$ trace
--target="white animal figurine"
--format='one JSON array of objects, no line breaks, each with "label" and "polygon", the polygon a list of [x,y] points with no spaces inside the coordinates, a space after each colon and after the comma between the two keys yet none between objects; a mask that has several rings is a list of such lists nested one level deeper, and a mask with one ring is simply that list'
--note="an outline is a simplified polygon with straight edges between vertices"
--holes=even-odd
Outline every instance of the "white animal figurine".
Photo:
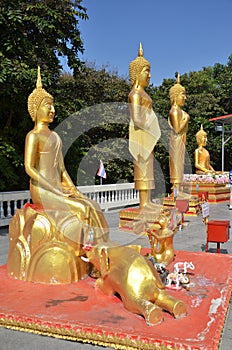
[{"label": "white animal figurine", "polygon": [[193,270],[195,269],[195,267],[193,263],[191,262],[178,262],[174,264],[174,273],[179,274],[177,273],[182,273],[186,274],[188,271],[188,269]]},{"label": "white animal figurine", "polygon": [[167,277],[166,287],[168,288],[175,289],[177,290],[182,288],[181,284],[188,284],[189,282],[189,278],[182,273],[169,273]]}]

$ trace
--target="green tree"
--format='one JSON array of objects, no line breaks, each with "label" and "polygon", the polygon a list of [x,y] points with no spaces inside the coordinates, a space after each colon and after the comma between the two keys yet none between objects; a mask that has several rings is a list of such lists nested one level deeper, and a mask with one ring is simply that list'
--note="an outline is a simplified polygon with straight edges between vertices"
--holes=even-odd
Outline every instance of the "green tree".
[{"label": "green tree", "polygon": [[[92,164],[97,169],[100,157],[103,160],[108,174],[107,182],[116,182],[121,179],[133,182],[133,169],[132,162],[129,158],[123,161],[121,156],[128,147],[128,132],[129,114],[126,105],[127,97],[131,87],[127,79],[118,76],[117,72],[110,72],[106,66],[98,69],[92,64],[79,62],[78,53],[84,50],[78,26],[80,20],[87,19],[86,9],[81,5],[82,0],[65,0],[61,1],[49,0],[1,0],[0,5],[0,157],[2,166],[0,188],[6,190],[13,189],[18,183],[18,189],[27,187],[28,182],[23,167],[24,140],[26,134],[33,126],[27,111],[27,98],[35,86],[38,63],[41,67],[43,86],[55,97],[56,119],[51,127],[55,128],[62,122],[66,122],[67,128],[61,131],[62,138],[69,143],[75,125],[69,122],[69,116],[75,114],[74,121],[82,122],[85,132],[76,139],[67,151],[66,164],[75,182],[78,164],[93,150]],[[187,150],[193,165],[193,152],[196,147],[195,134],[199,129],[201,124],[208,133],[208,147],[214,168],[220,170],[221,162],[221,135],[215,132],[213,123],[208,122],[210,118],[231,113],[232,103],[232,54],[226,65],[216,64],[212,67],[207,67],[197,72],[190,72],[182,75],[181,82],[187,92],[187,100],[184,108],[191,117],[187,139]],[[160,116],[162,136],[155,149],[155,155],[165,175],[167,187],[169,183],[169,169],[168,140],[170,131],[167,121],[170,107],[169,89],[175,82],[174,78],[164,80],[159,87],[149,86],[148,93],[152,98],[154,111]],[[62,56],[66,57],[73,74],[61,74],[62,66],[60,60]],[[230,153],[231,141],[225,147],[226,170],[232,168]],[[108,107],[112,102],[121,102],[121,107],[115,106],[115,110]],[[96,114],[102,117],[98,125],[93,124]],[[106,141],[112,139],[112,148]],[[6,173],[11,177],[7,180]],[[106,157],[111,154],[111,159]]]},{"label": "green tree", "polygon": [[[0,5],[0,119],[0,134],[3,140],[7,139],[7,143],[6,147],[10,146],[16,151],[15,156],[20,157],[23,153],[25,134],[33,126],[27,111],[27,100],[28,96],[35,87],[37,72],[37,64],[41,66],[42,77],[44,86],[51,93],[55,92],[56,85],[62,68],[60,58],[62,56],[66,57],[69,67],[77,71],[81,63],[78,57],[78,52],[83,52],[83,44],[80,37],[80,32],[78,27],[79,21],[87,18],[86,10],[81,4],[82,0],[65,0],[61,1],[49,0],[43,0],[39,1],[33,0],[1,0]],[[6,184],[6,189],[9,189],[10,184]]]},{"label": "green tree", "polygon": [[[213,167],[217,170],[221,170],[221,135],[216,132],[214,123],[208,121],[209,119],[223,115],[231,112],[231,98],[232,94],[231,89],[232,70],[231,55],[227,65],[222,65],[216,64],[212,67],[206,67],[199,71],[186,73],[181,76],[181,83],[186,89],[187,99],[183,108],[190,116],[189,130],[187,136],[187,150],[193,172],[195,171],[194,166],[194,151],[197,147],[195,135],[200,128],[202,123],[204,129],[208,134],[208,141],[207,148],[211,155],[211,160]],[[160,120],[167,120],[170,108],[169,91],[171,87],[175,84],[175,79],[165,79],[160,87],[150,87],[149,93],[152,97],[154,110],[161,117]],[[169,157],[167,143],[164,145],[163,138],[167,140],[170,130],[164,121],[161,125],[162,135],[155,149],[155,155],[160,164],[166,179],[167,191],[169,191]],[[231,141],[226,144],[225,151],[225,169],[230,170],[232,166],[229,155],[229,151],[231,148]]]},{"label": "green tree", "polygon": [[[128,106],[124,106],[130,89],[130,86],[126,78],[121,77],[115,72],[108,71],[106,66],[98,69],[93,65],[88,63],[85,67],[80,68],[77,76],[65,73],[60,77],[56,96],[57,120],[58,124],[64,120],[67,125],[62,131],[63,144],[69,143],[68,139],[75,139],[72,134],[77,127],[85,131],[72,144],[66,155],[65,159],[67,168],[74,181],[81,161],[91,152],[91,159],[89,158],[89,166],[97,170],[99,164],[99,160],[103,159],[107,174],[107,183],[114,183],[121,179],[129,181],[133,181],[132,163],[122,159],[125,149],[128,149],[128,124],[129,120],[128,111]],[[88,184],[89,179],[88,172],[88,168],[83,174],[84,184]],[[68,117],[74,114],[73,119]]]},{"label": "green tree", "polygon": [[218,63],[214,65],[213,70],[214,78],[217,85],[217,90],[221,100],[221,103],[223,106],[225,114],[230,114],[232,110],[232,54],[231,54],[228,59],[227,65],[223,65]]}]

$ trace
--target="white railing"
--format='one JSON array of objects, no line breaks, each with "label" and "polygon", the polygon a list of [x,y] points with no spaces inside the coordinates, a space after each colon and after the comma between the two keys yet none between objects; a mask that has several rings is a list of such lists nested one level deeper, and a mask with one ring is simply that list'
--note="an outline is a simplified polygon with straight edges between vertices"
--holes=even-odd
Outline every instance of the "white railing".
[{"label": "white railing", "polygon": [[22,208],[23,206],[26,202],[30,202],[30,192],[28,191],[14,191],[10,192],[0,192],[0,227],[3,226],[8,225],[12,217],[15,213],[17,208]]},{"label": "white railing", "polygon": [[[103,211],[107,211],[111,209],[119,208],[139,204],[139,196],[138,191],[134,189],[134,183],[122,183],[120,184],[101,185],[83,186],[79,186],[78,189],[89,198],[95,200],[100,206]],[[16,191],[14,192],[0,192],[0,227],[9,225],[10,220],[15,213],[17,208],[22,208],[25,203],[30,201],[30,191]]]}]

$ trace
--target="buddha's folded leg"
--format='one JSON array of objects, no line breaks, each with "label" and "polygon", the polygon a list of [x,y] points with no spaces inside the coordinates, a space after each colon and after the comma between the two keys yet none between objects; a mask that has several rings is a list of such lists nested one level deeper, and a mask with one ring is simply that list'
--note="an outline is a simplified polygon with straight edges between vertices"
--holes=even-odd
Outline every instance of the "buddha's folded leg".
[{"label": "buddha's folded leg", "polygon": [[108,224],[102,211],[98,203],[90,199],[84,198],[77,199],[90,209],[90,219],[89,223],[90,227],[94,232],[94,238],[97,242],[104,241],[108,241],[109,237],[109,229]]},{"label": "buddha's folded leg", "polygon": [[89,233],[89,238],[93,239],[94,242],[108,241],[109,237],[109,228],[106,220],[100,207],[97,203],[93,201],[88,199],[78,198],[72,198],[72,197],[66,200],[73,214],[77,215],[77,216],[81,221],[81,217],[85,217],[83,221],[87,227],[86,228]]}]

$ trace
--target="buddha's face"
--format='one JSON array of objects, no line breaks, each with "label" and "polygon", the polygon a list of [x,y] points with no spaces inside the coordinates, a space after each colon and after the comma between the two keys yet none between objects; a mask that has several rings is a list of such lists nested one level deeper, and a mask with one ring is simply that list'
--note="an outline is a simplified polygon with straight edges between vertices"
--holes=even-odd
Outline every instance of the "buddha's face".
[{"label": "buddha's face", "polygon": [[46,97],[42,100],[42,101],[37,111],[37,122],[40,122],[49,123],[53,122],[54,117],[55,113],[54,102],[52,98]]},{"label": "buddha's face", "polygon": [[186,98],[186,94],[185,90],[183,90],[179,92],[176,96],[175,101],[178,106],[183,106],[185,103]]},{"label": "buddha's face", "polygon": [[137,81],[138,79],[138,84],[143,87],[147,87],[149,84],[151,76],[150,72],[150,68],[149,66],[145,66],[142,70],[138,76]]},{"label": "buddha's face", "polygon": [[200,140],[200,145],[205,146],[206,146],[207,142],[207,136],[205,135],[203,135]]}]

